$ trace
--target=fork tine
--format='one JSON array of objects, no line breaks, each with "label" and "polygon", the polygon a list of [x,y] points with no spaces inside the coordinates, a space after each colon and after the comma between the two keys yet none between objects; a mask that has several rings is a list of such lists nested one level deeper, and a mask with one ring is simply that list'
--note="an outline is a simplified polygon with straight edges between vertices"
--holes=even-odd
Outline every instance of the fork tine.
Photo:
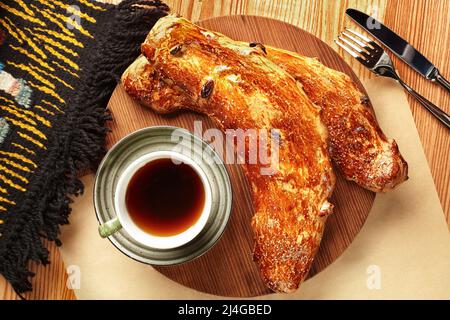
[{"label": "fork tine", "polygon": [[365,52],[361,49],[363,48],[360,48],[343,37],[342,36],[338,36],[339,41],[340,40],[349,46],[354,50],[360,53],[360,54],[364,54]]},{"label": "fork tine", "polygon": [[372,40],[365,36],[351,29],[347,28],[346,27],[346,31],[347,31],[358,37],[367,43],[371,43],[372,41]]},{"label": "fork tine", "polygon": [[366,49],[370,49],[370,47],[366,44],[368,43],[365,43],[359,40],[355,37],[345,32],[342,32],[342,35],[345,36],[350,39],[361,47]]},{"label": "fork tine", "polygon": [[352,56],[357,59],[360,58],[358,54],[353,51],[345,45],[339,41],[338,40],[334,40],[334,41],[337,45],[343,49]]}]

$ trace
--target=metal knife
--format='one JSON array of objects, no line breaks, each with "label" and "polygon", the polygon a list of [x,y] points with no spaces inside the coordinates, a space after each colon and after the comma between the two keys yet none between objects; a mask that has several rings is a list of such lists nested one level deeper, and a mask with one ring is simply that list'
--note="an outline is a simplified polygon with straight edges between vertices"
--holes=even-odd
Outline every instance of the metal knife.
[{"label": "metal knife", "polygon": [[438,83],[450,92],[450,82],[444,78],[436,67],[425,57],[417,50],[406,41],[380,22],[366,14],[355,9],[350,8],[346,10],[346,14],[356,22],[360,26],[382,43],[398,57],[405,62],[421,75],[427,79]]}]

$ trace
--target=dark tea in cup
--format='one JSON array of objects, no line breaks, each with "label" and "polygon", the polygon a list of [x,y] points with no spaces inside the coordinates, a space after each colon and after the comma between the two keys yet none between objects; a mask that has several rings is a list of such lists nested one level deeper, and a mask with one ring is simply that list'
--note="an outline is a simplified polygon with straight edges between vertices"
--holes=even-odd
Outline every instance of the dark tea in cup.
[{"label": "dark tea in cup", "polygon": [[144,231],[156,236],[171,236],[182,233],[195,224],[202,214],[205,204],[205,191],[202,180],[196,170],[188,164],[182,163],[175,163],[171,158],[162,158],[151,161],[140,168],[135,172],[128,184],[126,192],[125,201],[127,210],[133,222]]}]

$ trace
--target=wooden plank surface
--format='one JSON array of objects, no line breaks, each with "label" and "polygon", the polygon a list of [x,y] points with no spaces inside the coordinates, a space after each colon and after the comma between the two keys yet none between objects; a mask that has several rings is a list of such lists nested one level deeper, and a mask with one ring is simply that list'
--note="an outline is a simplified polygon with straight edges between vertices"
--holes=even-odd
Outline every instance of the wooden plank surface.
[{"label": "wooden plank surface", "polygon": [[[450,80],[450,1],[446,0],[442,1],[416,1],[390,0],[385,16],[385,21],[393,30],[406,39],[436,65],[446,78]],[[416,101],[408,95],[408,100],[415,120],[418,131],[433,177],[449,228],[450,228],[450,132],[433,117]],[[391,55],[398,70],[403,79],[413,88],[450,114],[450,94],[439,86],[431,83],[412,70],[398,59]]]},{"label": "wooden plank surface", "polygon": [[[450,1],[445,0],[325,0],[171,0],[166,2],[173,10],[195,21],[217,16],[240,14],[260,15],[277,19],[291,23],[308,31],[330,44],[339,32],[346,26],[355,27],[345,16],[345,8],[353,7],[372,14],[376,13],[380,19],[419,49],[438,66],[444,75],[450,78]],[[447,220],[450,228],[450,192],[449,188],[450,174],[450,134],[417,103],[409,99],[414,118]],[[31,299],[58,299],[75,298],[72,292],[67,289],[65,267],[54,244],[48,244],[51,254],[52,264],[46,268],[39,266],[31,266],[39,274],[33,280],[35,291],[25,296]],[[417,90],[448,112],[450,112],[450,95],[434,85],[427,82],[405,65],[394,59],[402,77]],[[17,297],[4,279],[0,277],[0,299],[16,299]],[[342,54],[358,76],[362,79],[373,76],[356,62]],[[102,0],[103,2],[116,3],[121,0]]]}]

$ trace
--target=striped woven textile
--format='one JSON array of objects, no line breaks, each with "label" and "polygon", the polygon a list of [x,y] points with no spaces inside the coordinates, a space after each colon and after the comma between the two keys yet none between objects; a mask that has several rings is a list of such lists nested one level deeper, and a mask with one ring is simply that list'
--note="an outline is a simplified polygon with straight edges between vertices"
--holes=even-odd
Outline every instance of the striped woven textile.
[{"label": "striped woven textile", "polygon": [[71,196],[81,194],[83,187],[76,174],[94,168],[104,153],[104,139],[107,132],[106,121],[110,118],[105,109],[107,102],[123,71],[139,55],[139,46],[154,23],[168,12],[168,6],[158,1],[126,0],[117,6],[103,4],[88,0],[1,0],[0,5],[0,272],[13,286],[18,293],[32,289],[30,282],[31,273],[27,267],[30,260],[48,264],[48,251],[43,245],[43,238],[58,242],[59,226],[68,223]]}]

